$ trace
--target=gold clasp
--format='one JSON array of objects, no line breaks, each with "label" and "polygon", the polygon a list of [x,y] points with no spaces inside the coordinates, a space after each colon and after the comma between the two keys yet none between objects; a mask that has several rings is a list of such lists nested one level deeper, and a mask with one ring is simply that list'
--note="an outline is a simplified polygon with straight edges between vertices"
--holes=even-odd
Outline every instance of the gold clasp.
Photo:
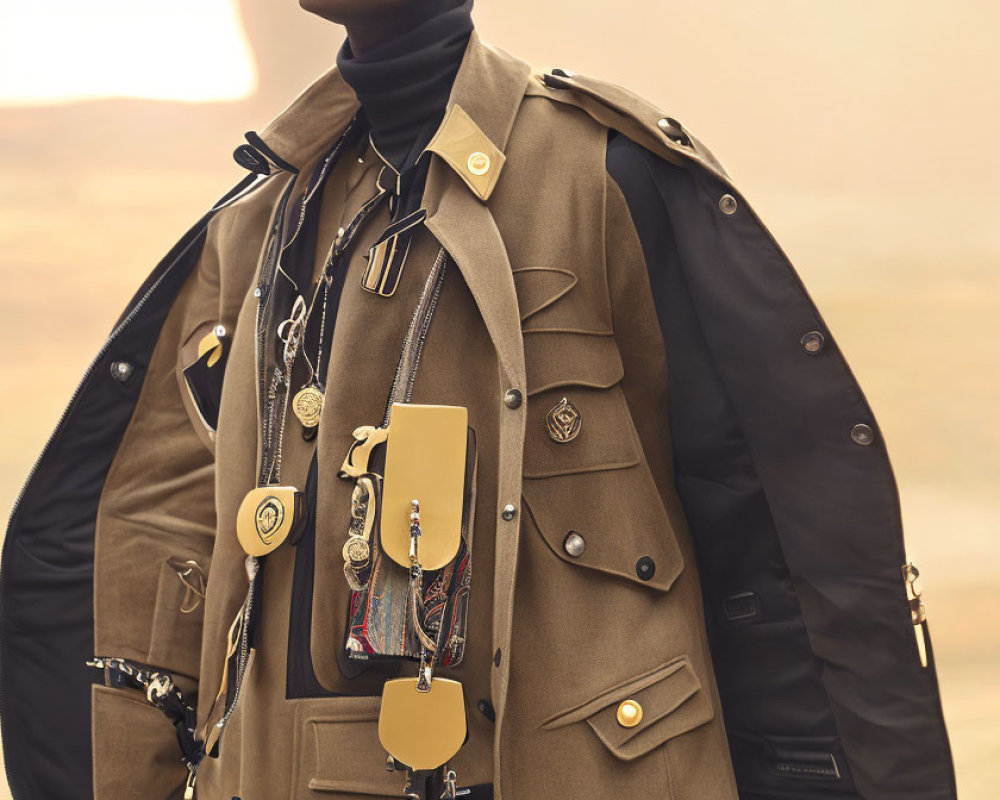
[{"label": "gold clasp", "polygon": [[353,442],[339,472],[339,476],[346,479],[359,477],[367,472],[371,453],[376,445],[386,442],[389,432],[388,428],[377,428],[373,426],[361,426],[353,431]]},{"label": "gold clasp", "polygon": [[926,641],[923,626],[926,620],[926,608],[922,599],[922,587],[919,581],[919,571],[911,561],[901,567],[909,605],[917,646],[922,667],[926,668],[928,664]]}]

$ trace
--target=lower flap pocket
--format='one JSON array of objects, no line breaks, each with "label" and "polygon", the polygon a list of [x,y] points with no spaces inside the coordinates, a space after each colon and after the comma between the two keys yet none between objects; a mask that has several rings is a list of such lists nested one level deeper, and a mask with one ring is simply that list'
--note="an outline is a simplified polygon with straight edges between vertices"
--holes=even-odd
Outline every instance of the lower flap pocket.
[{"label": "lower flap pocket", "polygon": [[670,739],[699,727],[713,719],[714,713],[711,701],[687,657],[681,656],[612,688],[584,704],[556,715],[545,722],[542,728],[553,729],[584,720],[609,750],[621,760],[634,760]]},{"label": "lower flap pocket", "polygon": [[314,710],[303,719],[301,731],[304,744],[300,752],[304,781],[308,790],[317,795],[349,795],[355,797],[402,797],[406,773],[386,770],[386,757],[378,736],[378,721],[381,698],[377,696],[335,697],[326,708]]},{"label": "lower flap pocket", "polygon": [[178,796],[187,778],[187,770],[182,758],[175,728],[160,710],[146,701],[140,693],[130,690],[94,685],[92,691],[93,792],[95,800],[124,800],[128,798],[144,798],[148,800],[165,800]]},{"label": "lower flap pocket", "polygon": [[199,676],[203,617],[203,600],[206,582],[205,572],[196,561],[176,556],[167,559],[161,564],[151,629],[150,648],[145,661],[169,672],[194,677]]}]

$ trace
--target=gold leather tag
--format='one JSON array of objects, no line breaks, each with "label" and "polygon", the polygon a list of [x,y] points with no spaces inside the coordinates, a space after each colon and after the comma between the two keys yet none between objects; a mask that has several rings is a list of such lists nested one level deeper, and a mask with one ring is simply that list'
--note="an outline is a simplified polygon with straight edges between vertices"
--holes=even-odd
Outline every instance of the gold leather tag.
[{"label": "gold leather tag", "polygon": [[252,490],[244,497],[237,514],[236,528],[239,542],[248,555],[260,557],[267,554],[279,546],[298,528],[304,517],[304,501],[302,493],[292,486],[264,486]]},{"label": "gold leather tag", "polygon": [[199,359],[207,352],[212,351],[207,362],[208,368],[213,366],[220,360],[223,350],[223,346],[218,334],[221,326],[214,326],[212,331],[205,335],[199,342],[197,348],[197,355]]},{"label": "gold leather tag", "polygon": [[422,534],[419,543],[419,561],[424,570],[441,569],[457,555],[460,543],[465,482],[468,428],[468,413],[465,407],[394,403],[391,412],[387,448],[380,523],[382,549],[393,561],[409,569],[411,544],[410,517],[413,499],[419,501]]},{"label": "gold leather tag", "polygon": [[456,681],[436,677],[430,682],[428,691],[418,691],[418,678],[404,678],[389,680],[384,684],[378,727],[379,736],[384,749],[397,761],[414,770],[432,770],[444,765],[460,750],[466,738],[467,724],[462,684]]}]

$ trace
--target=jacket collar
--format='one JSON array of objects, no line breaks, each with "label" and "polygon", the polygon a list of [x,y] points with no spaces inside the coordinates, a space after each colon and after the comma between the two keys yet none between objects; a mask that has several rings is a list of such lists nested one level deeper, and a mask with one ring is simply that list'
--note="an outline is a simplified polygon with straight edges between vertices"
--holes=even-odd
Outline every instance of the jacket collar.
[{"label": "jacket collar", "polygon": [[[437,154],[480,200],[487,200],[496,184],[505,162],[503,151],[530,74],[529,65],[485,43],[473,30],[454,83],[443,120],[425,150]],[[347,126],[360,108],[359,100],[336,66],[313,82],[258,134],[252,131],[245,134],[248,144],[238,148],[234,156],[241,165],[254,171],[268,173],[278,171],[297,173],[301,167],[320,154]]]}]

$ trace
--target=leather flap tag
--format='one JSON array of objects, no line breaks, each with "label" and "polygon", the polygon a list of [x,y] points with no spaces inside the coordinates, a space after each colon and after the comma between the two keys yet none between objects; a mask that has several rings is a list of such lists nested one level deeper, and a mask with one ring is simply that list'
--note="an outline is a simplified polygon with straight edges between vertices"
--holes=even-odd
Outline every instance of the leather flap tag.
[{"label": "leather flap tag", "polygon": [[380,740],[386,751],[400,763],[414,770],[433,770],[447,763],[462,747],[468,733],[462,684],[453,680],[434,677],[427,691],[417,690],[418,678],[404,678],[387,681],[384,686],[378,728]]},{"label": "leather flap tag", "polygon": [[393,403],[388,437],[380,523],[382,548],[391,559],[406,568],[410,567],[410,517],[413,499],[419,501],[422,534],[419,541],[418,560],[425,570],[441,569],[457,556],[461,539],[468,432],[468,413],[465,407]]}]

